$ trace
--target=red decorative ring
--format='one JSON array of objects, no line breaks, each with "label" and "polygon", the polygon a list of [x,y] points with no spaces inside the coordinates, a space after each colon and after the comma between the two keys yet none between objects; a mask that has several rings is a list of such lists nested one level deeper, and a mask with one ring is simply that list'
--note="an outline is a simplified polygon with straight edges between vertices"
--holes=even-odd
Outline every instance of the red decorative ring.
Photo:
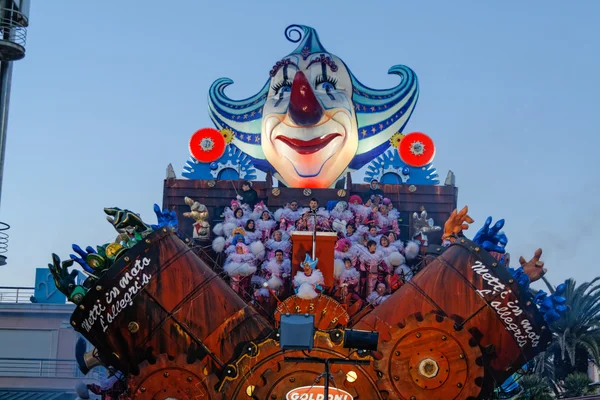
[{"label": "red decorative ring", "polygon": [[435,146],[432,139],[426,134],[418,132],[412,132],[403,137],[399,144],[398,149],[399,155],[403,162],[412,167],[422,167],[432,162],[435,155]]},{"label": "red decorative ring", "polygon": [[189,148],[190,153],[198,162],[209,163],[219,159],[224,154],[226,146],[226,142],[222,134],[218,130],[211,128],[203,128],[194,133],[190,139]]}]

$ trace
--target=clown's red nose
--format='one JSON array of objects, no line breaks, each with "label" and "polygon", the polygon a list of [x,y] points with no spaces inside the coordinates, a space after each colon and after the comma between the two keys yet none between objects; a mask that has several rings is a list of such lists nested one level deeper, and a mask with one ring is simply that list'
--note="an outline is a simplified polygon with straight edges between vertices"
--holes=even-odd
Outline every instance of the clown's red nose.
[{"label": "clown's red nose", "polygon": [[316,97],[311,86],[303,72],[298,71],[295,75],[292,85],[291,93],[290,97],[289,114],[294,123],[300,126],[312,126],[317,124],[321,119],[323,115],[323,109]]}]

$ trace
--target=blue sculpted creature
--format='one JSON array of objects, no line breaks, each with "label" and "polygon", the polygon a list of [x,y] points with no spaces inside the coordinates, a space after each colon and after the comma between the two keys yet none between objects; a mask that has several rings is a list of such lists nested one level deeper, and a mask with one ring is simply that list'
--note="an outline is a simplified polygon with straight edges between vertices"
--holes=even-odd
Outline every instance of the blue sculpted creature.
[{"label": "blue sculpted creature", "polygon": [[151,225],[152,229],[157,230],[164,227],[171,227],[177,230],[178,224],[178,220],[176,212],[173,210],[169,211],[165,209],[161,210],[160,206],[158,204],[154,204],[154,211],[157,217],[158,224],[154,225]]}]

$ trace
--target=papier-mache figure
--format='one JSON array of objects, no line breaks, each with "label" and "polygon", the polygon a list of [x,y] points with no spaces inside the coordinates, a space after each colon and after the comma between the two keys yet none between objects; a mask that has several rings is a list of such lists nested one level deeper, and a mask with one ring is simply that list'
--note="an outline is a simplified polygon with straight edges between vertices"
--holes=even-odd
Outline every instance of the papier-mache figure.
[{"label": "papier-mache figure", "polygon": [[231,278],[230,285],[234,291],[243,296],[243,294],[248,292],[250,281],[250,276],[256,272],[256,257],[252,254],[244,243],[238,242],[235,246],[236,251],[228,256],[224,264],[224,270]]},{"label": "papier-mache figure", "polygon": [[208,221],[208,211],[205,205],[193,200],[189,197],[185,197],[184,200],[186,204],[190,207],[190,211],[183,213],[183,216],[192,219],[196,222],[193,225],[193,238],[201,240],[210,240],[210,225]]},{"label": "papier-mache figure", "polygon": [[294,290],[297,296],[303,299],[314,299],[323,291],[324,279],[322,272],[316,268],[318,261],[318,259],[313,260],[307,253],[305,259],[300,265],[302,269],[296,273],[293,282]]},{"label": "papier-mache figure", "polygon": [[436,231],[442,230],[440,226],[435,226],[433,219],[428,217],[427,211],[425,210],[424,206],[420,206],[420,214],[416,213],[418,212],[413,213],[413,228],[414,230],[413,239],[419,242],[423,246],[428,246],[427,232]]}]

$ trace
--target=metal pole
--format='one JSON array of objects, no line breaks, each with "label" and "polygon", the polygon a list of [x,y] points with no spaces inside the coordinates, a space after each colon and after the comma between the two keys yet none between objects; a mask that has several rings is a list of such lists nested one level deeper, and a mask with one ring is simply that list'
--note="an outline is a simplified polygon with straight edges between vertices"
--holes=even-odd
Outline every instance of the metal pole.
[{"label": "metal pole", "polygon": [[324,393],[324,399],[329,399],[329,383],[330,365],[330,361],[329,359],[325,359],[325,374]]},{"label": "metal pole", "polygon": [[[12,61],[1,61],[0,64],[0,203],[1,199],[3,178],[4,163],[5,159],[6,139],[8,120],[12,72]],[[5,31],[4,35],[9,34]]]}]

